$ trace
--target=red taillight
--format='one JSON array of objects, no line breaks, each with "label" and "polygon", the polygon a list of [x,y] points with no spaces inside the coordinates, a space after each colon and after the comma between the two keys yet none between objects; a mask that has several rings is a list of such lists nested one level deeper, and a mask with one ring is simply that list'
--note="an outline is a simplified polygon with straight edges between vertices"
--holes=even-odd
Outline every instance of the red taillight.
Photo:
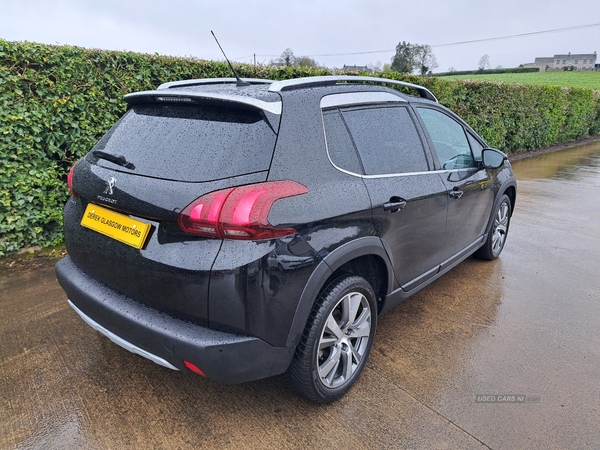
[{"label": "red taillight", "polygon": [[73,174],[75,166],[75,163],[71,168],[68,174],[67,179],[67,183],[69,191],[73,196],[73,197],[77,198],[78,197],[78,193],[76,193],[73,189]]},{"label": "red taillight", "polygon": [[269,239],[296,233],[293,229],[274,228],[267,220],[270,209],[274,202],[280,199],[308,193],[308,188],[294,181],[274,181],[243,186],[216,191],[200,197],[186,208],[179,216],[178,221],[180,227],[186,232],[204,236],[234,239]]},{"label": "red taillight", "polygon": [[220,233],[218,227],[219,218],[225,202],[233,188],[213,192],[198,199],[188,206],[179,216],[178,221],[181,228],[188,233],[198,234],[213,237],[220,237]]},{"label": "red taillight", "polygon": [[189,362],[184,360],[183,362],[186,367],[193,372],[200,375],[204,377],[206,376],[203,372],[203,371],[193,364]]}]

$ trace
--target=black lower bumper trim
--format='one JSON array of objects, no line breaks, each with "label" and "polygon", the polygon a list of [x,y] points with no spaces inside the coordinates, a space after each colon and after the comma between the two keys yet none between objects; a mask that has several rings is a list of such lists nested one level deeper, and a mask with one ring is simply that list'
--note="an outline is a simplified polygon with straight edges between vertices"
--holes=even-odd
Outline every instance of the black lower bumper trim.
[{"label": "black lower bumper trim", "polygon": [[192,363],[198,367],[212,380],[226,384],[233,384],[255,380],[282,373],[288,368],[294,349],[286,347],[275,347],[256,337],[232,334],[213,330],[196,324],[178,319],[151,308],[121,294],[94,279],[78,268],[68,255],[56,264],[56,272],[58,281],[73,305],[93,322],[132,347],[141,351],[135,351],[120,343],[124,347],[150,359],[149,354],[181,371],[189,371],[184,364],[184,360]]}]

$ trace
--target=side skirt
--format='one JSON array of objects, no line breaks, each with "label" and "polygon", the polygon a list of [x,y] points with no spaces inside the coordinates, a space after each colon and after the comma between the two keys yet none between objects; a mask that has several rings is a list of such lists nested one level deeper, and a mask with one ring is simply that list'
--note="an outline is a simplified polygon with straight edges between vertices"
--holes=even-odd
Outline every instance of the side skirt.
[{"label": "side skirt", "polygon": [[436,280],[469,257],[479,248],[484,244],[487,238],[487,232],[464,249],[444,261],[438,266],[415,278],[387,295],[384,301],[384,305],[380,312],[380,315],[392,309],[417,292]]}]

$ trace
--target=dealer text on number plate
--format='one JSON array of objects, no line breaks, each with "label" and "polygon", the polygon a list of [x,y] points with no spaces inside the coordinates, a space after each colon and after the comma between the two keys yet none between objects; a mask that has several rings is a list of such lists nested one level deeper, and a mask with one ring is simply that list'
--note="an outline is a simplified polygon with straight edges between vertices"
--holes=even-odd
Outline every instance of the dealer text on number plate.
[{"label": "dealer text on number plate", "polygon": [[81,225],[119,241],[131,246],[139,249],[143,246],[149,231],[151,225],[105,208],[90,203],[86,208],[84,215],[81,221]]}]

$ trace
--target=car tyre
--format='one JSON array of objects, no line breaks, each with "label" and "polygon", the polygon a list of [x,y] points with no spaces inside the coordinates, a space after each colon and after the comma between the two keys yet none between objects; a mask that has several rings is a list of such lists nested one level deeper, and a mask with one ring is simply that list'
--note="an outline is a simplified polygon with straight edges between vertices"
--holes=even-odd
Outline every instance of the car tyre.
[{"label": "car tyre", "polygon": [[286,374],[289,381],[300,394],[313,401],[321,403],[329,403],[343,396],[357,380],[368,358],[375,336],[377,316],[376,296],[372,287],[363,277],[345,275],[332,281],[322,292],[314,306],[290,366]]},{"label": "car tyre", "polygon": [[505,244],[509,228],[512,208],[510,198],[504,193],[494,213],[492,226],[485,243],[481,248],[476,251],[475,256],[485,260],[495,260],[500,254]]}]

